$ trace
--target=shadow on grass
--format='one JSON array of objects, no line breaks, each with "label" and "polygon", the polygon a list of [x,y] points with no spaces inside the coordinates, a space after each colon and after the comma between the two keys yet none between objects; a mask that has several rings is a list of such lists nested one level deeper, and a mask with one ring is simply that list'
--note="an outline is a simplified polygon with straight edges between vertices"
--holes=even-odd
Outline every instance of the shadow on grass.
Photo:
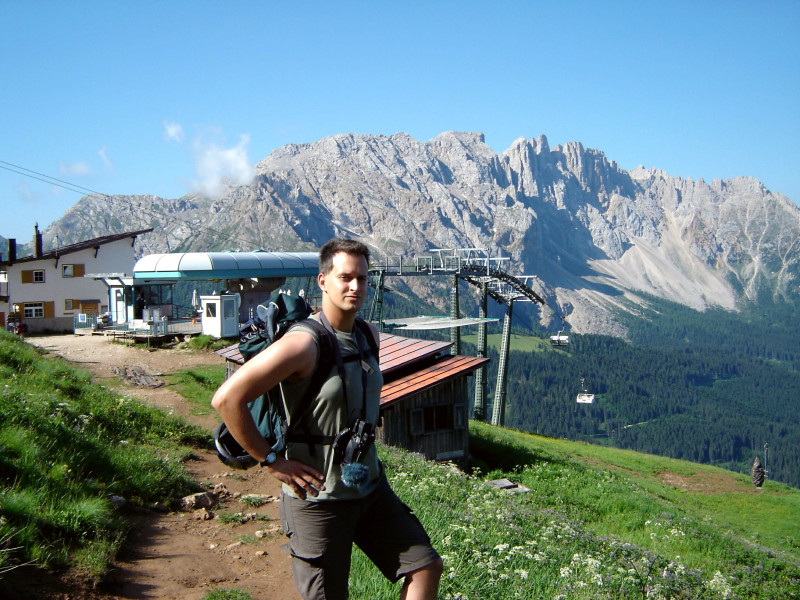
[{"label": "shadow on grass", "polygon": [[522,469],[526,466],[539,463],[558,464],[566,465],[570,462],[566,459],[527,445],[517,444],[510,436],[496,437],[478,427],[474,427],[470,434],[469,448],[472,468],[477,468],[486,473],[499,470],[510,473]]}]

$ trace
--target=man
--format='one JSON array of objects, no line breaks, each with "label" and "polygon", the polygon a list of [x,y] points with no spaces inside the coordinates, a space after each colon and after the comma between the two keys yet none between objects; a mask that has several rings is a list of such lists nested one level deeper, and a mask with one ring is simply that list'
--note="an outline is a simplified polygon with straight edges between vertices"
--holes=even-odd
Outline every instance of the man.
[{"label": "man", "polygon": [[[352,542],[356,543],[390,581],[405,580],[399,598],[406,600],[435,600],[443,564],[418,520],[390,489],[373,444],[366,448],[359,462],[365,474],[357,485],[342,476],[345,469],[329,444],[289,442],[285,458],[275,453],[257,429],[246,404],[281,382],[287,406],[296,405],[309,385],[319,359],[319,341],[312,326],[298,325],[247,363],[222,385],[211,402],[239,444],[284,485],[280,503],[282,525],[289,540],[295,584],[303,599],[347,599]],[[353,240],[333,239],[320,250],[318,284],[322,294],[322,312],[314,317],[333,328],[343,358],[344,382],[335,367],[301,422],[306,436],[333,436],[363,421],[373,427],[378,420],[380,391],[382,383],[377,356],[373,355],[361,329],[354,324],[359,309],[365,301],[369,255],[367,247]],[[369,324],[369,334],[379,341],[377,329]]]}]

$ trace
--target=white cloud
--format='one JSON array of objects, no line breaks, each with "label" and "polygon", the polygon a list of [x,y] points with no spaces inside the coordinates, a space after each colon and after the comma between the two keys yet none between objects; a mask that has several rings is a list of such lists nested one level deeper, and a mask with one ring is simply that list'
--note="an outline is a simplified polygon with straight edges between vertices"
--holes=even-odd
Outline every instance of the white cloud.
[{"label": "white cloud", "polygon": [[181,143],[184,139],[185,135],[182,126],[178,123],[170,121],[164,121],[164,137],[167,141],[171,141],[177,143]]},{"label": "white cloud", "polygon": [[98,155],[101,159],[106,169],[113,170],[114,168],[113,164],[109,158],[107,154],[107,146],[102,146],[98,151]]},{"label": "white cloud", "polygon": [[89,174],[91,170],[89,165],[84,162],[78,162],[74,163],[60,163],[59,168],[60,172],[64,175],[85,175]]},{"label": "white cloud", "polygon": [[22,202],[26,204],[38,204],[42,199],[40,195],[35,192],[28,183],[27,181],[20,181],[15,185],[15,190]]},{"label": "white cloud", "polygon": [[250,162],[248,154],[248,146],[251,137],[247,134],[243,134],[237,146],[230,148],[223,148],[213,143],[206,143],[199,139],[194,141],[195,167],[199,180],[194,182],[195,191],[209,197],[214,198],[220,196],[225,190],[225,179],[230,180],[237,185],[249,185],[255,177],[255,168]]}]

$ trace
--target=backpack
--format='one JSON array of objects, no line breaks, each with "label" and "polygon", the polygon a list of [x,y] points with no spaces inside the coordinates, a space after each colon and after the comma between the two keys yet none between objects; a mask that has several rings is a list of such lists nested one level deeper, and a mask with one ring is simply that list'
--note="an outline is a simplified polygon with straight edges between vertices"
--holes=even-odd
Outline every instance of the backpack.
[{"label": "backpack", "polygon": [[[247,322],[240,330],[239,351],[244,361],[248,361],[287,333],[294,324],[302,323],[313,330],[319,343],[319,356],[317,365],[308,388],[287,421],[280,384],[249,403],[250,412],[258,429],[278,454],[284,453],[288,442],[306,442],[313,452],[314,444],[332,444],[335,436],[316,436],[297,431],[302,425],[313,402],[327,379],[333,364],[337,366],[338,376],[344,379],[344,367],[335,334],[325,318],[325,324],[309,318],[313,311],[303,297],[281,294],[267,306],[262,304],[257,307],[257,316]],[[258,463],[248,454],[234,438],[225,424],[221,423],[215,431],[214,440],[218,456],[222,462],[233,468],[245,469]],[[378,347],[365,321],[357,316],[355,325],[367,340],[373,355],[378,358]]]}]

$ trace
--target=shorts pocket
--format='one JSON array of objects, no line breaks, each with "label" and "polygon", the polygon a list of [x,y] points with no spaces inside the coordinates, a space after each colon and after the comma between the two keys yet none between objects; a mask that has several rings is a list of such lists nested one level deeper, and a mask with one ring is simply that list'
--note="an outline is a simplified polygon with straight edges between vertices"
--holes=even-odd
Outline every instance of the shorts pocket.
[{"label": "shorts pocket", "polygon": [[319,561],[325,553],[325,546],[313,536],[306,525],[309,513],[313,514],[317,507],[312,503],[296,499],[282,494],[279,509],[279,514],[284,533],[289,540],[289,549],[292,556],[311,563]]}]

